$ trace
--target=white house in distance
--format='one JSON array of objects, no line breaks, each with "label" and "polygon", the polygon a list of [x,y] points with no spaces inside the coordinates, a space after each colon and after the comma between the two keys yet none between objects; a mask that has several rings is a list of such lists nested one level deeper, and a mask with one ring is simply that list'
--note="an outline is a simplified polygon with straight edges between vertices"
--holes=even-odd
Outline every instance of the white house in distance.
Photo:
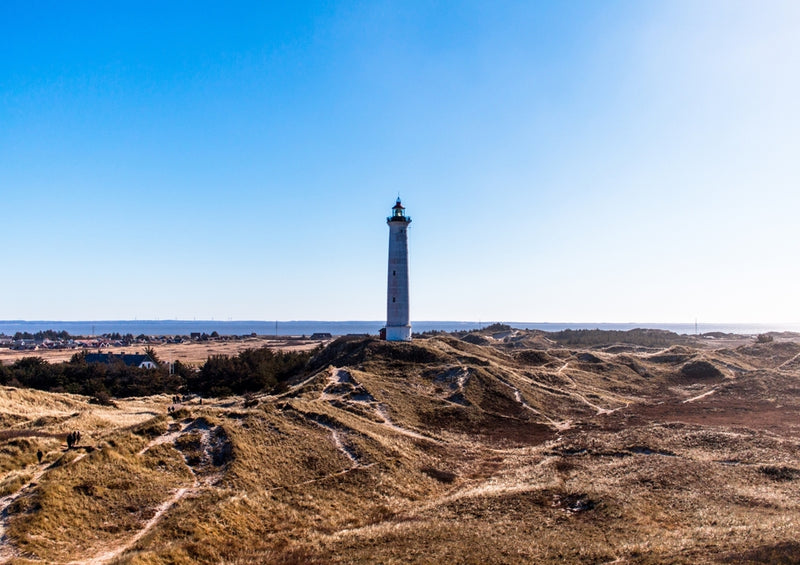
[{"label": "white house in distance", "polygon": [[405,210],[399,197],[392,209],[392,215],[386,219],[390,230],[388,265],[387,320],[385,331],[385,339],[391,341],[411,341],[411,328],[409,312],[409,277],[407,231],[412,218],[405,216]]},{"label": "white house in distance", "polygon": [[98,363],[110,365],[117,363],[122,363],[127,366],[148,369],[154,369],[159,366],[148,354],[129,354],[93,353],[87,353],[85,357],[86,363]]}]

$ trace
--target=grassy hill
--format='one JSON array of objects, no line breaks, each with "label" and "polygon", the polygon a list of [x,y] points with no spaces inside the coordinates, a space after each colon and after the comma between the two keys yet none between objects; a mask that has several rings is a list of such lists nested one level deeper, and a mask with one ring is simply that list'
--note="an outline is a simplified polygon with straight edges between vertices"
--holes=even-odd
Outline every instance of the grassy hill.
[{"label": "grassy hill", "polygon": [[[504,563],[531,562],[744,563],[797,562],[800,513],[797,492],[800,470],[798,345],[791,338],[715,349],[684,338],[653,345],[662,335],[583,336],[595,343],[575,346],[556,336],[503,328],[458,335],[439,335],[407,343],[390,343],[368,338],[342,338],[325,347],[280,394],[186,401],[173,408],[167,396],[117,400],[117,407],[98,407],[80,396],[0,388],[0,497],[3,559],[18,563],[328,563],[421,562]],[[72,430],[81,430],[79,446],[67,451],[64,437]]]}]

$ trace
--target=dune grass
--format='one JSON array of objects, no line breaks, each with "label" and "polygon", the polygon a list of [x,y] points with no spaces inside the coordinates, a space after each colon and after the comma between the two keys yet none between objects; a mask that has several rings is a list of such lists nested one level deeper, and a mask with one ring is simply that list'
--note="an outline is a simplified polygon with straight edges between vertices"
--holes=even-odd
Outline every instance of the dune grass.
[{"label": "dune grass", "polygon": [[[800,376],[787,363],[794,349],[778,343],[731,349],[700,349],[686,344],[643,351],[614,345],[588,350],[550,346],[538,332],[503,333],[501,337],[483,336],[482,346],[444,335],[404,344],[352,339],[332,344],[283,395],[205,400],[186,404],[167,416],[168,398],[130,399],[111,409],[89,404],[80,397],[1,389],[16,418],[5,428],[38,435],[0,437],[0,492],[19,493],[9,507],[6,531],[21,564],[26,556],[49,562],[93,558],[116,546],[118,563],[508,563],[689,563],[789,561],[800,533],[800,443],[798,439]],[[60,436],[78,422],[87,433],[86,445],[67,452]],[[45,467],[36,464],[35,450],[45,451]],[[39,480],[26,488],[35,470],[44,468]]]}]

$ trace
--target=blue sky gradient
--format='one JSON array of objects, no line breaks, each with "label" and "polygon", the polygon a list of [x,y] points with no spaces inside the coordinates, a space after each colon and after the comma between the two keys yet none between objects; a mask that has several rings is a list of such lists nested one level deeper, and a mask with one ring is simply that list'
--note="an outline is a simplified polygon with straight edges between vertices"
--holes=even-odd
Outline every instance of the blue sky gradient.
[{"label": "blue sky gradient", "polygon": [[2,2],[0,8],[0,234],[4,242],[0,319],[380,319],[384,317],[388,231],[384,220],[399,193],[414,220],[410,232],[412,319],[642,322],[799,322],[800,310],[796,297],[800,150],[800,6],[795,2],[692,1],[662,2],[70,2]]}]

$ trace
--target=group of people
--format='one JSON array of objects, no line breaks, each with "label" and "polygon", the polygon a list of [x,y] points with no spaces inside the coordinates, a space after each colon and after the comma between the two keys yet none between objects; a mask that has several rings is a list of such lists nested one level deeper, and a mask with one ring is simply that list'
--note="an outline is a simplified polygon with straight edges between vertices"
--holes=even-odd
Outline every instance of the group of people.
[{"label": "group of people", "polygon": [[75,447],[79,443],[81,435],[79,431],[72,431],[67,436],[67,443],[68,449]]},{"label": "group of people", "polygon": [[[171,400],[172,400],[172,405],[168,407],[168,414],[174,414],[179,408],[175,405],[179,405],[190,400],[192,396],[185,396],[181,397],[180,395],[174,395]],[[199,398],[199,404],[202,406],[203,402],[202,398]]]},{"label": "group of people", "polygon": [[[77,446],[81,438],[81,432],[76,430],[69,433],[66,435],[67,448],[70,449]],[[37,449],[36,456],[39,464],[41,464],[44,456],[43,450]]]},{"label": "group of people", "polygon": [[172,398],[172,405],[168,407],[168,414],[172,414],[172,413],[176,412],[177,408],[175,405],[179,404],[182,402],[182,398],[178,395],[174,395]]}]

